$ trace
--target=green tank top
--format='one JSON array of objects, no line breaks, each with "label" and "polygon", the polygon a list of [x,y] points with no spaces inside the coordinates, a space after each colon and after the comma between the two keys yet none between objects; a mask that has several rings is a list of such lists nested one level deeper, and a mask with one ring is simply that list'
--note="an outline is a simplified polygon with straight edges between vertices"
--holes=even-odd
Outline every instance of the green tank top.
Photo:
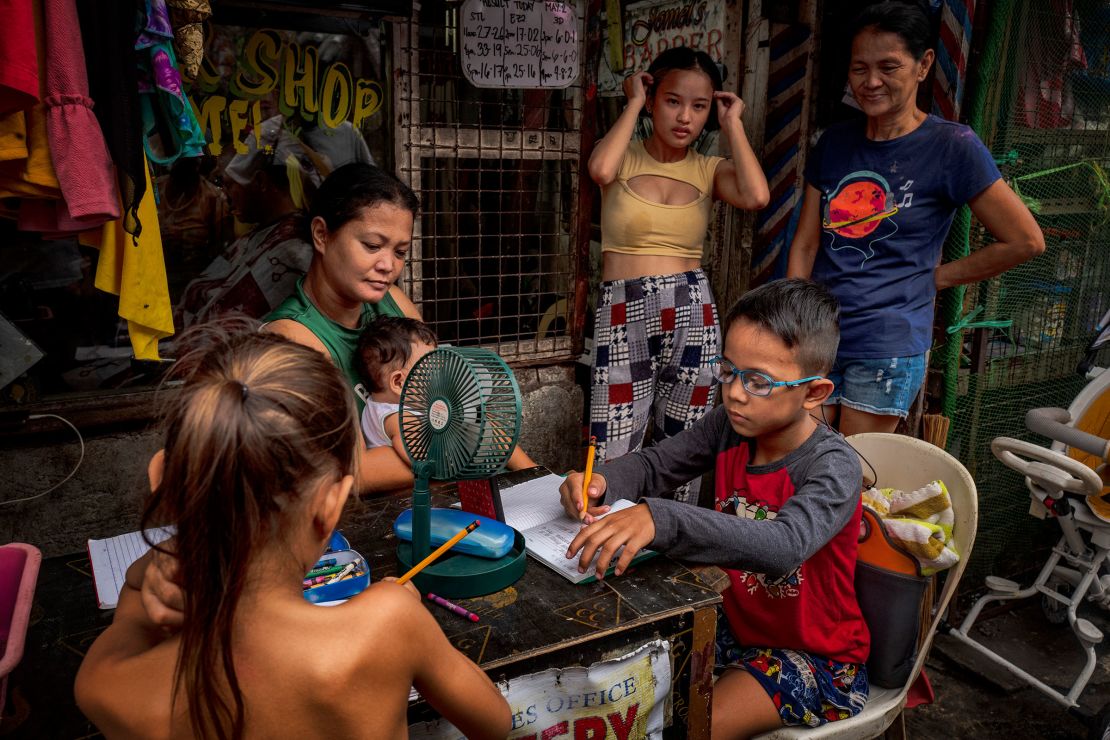
[{"label": "green tank top", "polygon": [[358,329],[350,329],[324,316],[304,293],[303,277],[297,281],[295,291],[262,320],[267,323],[282,319],[293,320],[310,330],[325,346],[335,364],[344,374],[355,393],[360,417],[369,394],[357,369],[356,352],[359,336],[363,328],[371,321],[380,316],[403,317],[403,312],[389,293],[377,304],[364,303]]}]

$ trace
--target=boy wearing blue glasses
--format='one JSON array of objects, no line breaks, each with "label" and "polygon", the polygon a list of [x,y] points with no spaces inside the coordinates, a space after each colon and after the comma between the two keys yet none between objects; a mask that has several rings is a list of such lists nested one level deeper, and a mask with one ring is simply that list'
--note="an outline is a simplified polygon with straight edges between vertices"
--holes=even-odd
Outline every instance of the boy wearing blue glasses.
[{"label": "boy wearing blue glasses", "polygon": [[[731,587],[723,593],[726,622],[718,631],[717,658],[726,669],[714,685],[711,734],[715,738],[745,737],[786,724],[816,726],[859,713],[869,693],[865,668],[870,637],[858,606],[853,585],[860,522],[862,474],[858,456],[842,437],[812,416],[834,387],[824,376],[834,364],[839,337],[837,301],[823,287],[803,279],[774,281],[747,293],[727,314],[724,353],[713,363],[722,386],[722,403],[689,429],[652,447],[599,466],[589,482],[587,525],[571,543],[566,557],[579,557],[583,572],[593,562],[600,579],[616,556],[616,575],[624,572],[635,553],[646,546],[685,561],[717,565],[727,571]],[[715,468],[715,510],[662,498],[664,493]],[[564,507],[570,516],[580,516],[582,475],[572,472],[560,490]],[[598,519],[620,497],[640,502],[637,506]]]}]

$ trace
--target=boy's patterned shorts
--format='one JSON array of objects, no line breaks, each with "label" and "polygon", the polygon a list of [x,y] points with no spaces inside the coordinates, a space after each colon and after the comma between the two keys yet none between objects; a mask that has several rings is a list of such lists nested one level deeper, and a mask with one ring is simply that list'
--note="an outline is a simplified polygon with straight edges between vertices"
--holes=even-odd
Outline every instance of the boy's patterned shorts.
[{"label": "boy's patterned shorts", "polygon": [[[654,420],[652,438],[655,443],[682,431],[704,416],[712,406],[714,378],[709,361],[720,352],[720,328],[711,290],[702,269],[683,273],[601,282],[596,318],[595,347],[591,391],[590,435],[597,437],[597,462],[614,459],[641,448],[650,420]],[[675,499],[696,501],[697,486],[689,484],[676,491]]]},{"label": "boy's patterned shorts", "polygon": [[803,725],[814,727],[856,715],[861,711],[870,693],[866,665],[839,662],[795,650],[767,648],[743,648],[737,644],[725,619],[719,619],[716,646],[718,668],[735,668],[745,670],[756,679],[772,699],[784,725]]}]

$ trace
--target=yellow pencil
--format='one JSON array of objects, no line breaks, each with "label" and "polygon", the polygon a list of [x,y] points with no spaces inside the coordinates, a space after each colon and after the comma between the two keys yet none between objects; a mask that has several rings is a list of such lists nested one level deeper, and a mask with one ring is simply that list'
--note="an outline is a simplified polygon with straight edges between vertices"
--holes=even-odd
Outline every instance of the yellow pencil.
[{"label": "yellow pencil", "polygon": [[591,436],[588,448],[585,470],[583,477],[582,488],[582,510],[579,518],[581,519],[586,516],[588,504],[588,487],[592,477],[592,472],[596,448],[596,437]]},{"label": "yellow pencil", "polygon": [[404,584],[441,556],[444,553],[473,531],[480,526],[480,521],[476,520],[459,532],[446,542],[426,557],[397,580],[397,583]]}]

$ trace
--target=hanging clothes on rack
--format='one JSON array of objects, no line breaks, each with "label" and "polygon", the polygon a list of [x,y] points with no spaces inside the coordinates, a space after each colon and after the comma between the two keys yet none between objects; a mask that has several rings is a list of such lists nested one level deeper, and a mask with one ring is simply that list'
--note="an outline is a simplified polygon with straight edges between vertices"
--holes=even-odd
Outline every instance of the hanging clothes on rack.
[{"label": "hanging clothes on rack", "polygon": [[213,14],[208,0],[167,0],[170,17],[174,30],[174,46],[180,65],[182,76],[189,81],[195,80],[200,68],[204,51],[204,22]]},{"label": "hanging clothes on rack", "polygon": [[127,321],[134,357],[141,360],[159,360],[158,341],[175,333],[154,193],[149,178],[149,167],[144,166],[146,176],[144,195],[138,207],[138,216],[144,226],[140,235],[134,237],[124,229],[122,220],[110,221],[99,231],[81,234],[80,243],[99,248],[100,252],[94,284],[96,288],[120,296],[118,315]]},{"label": "hanging clothes on rack", "polygon": [[29,107],[39,100],[38,65],[36,59],[36,42],[35,25],[32,4],[26,0],[0,0],[0,17],[3,21],[0,25],[0,116]]},{"label": "hanging clothes on rack", "polygon": [[139,79],[140,105],[146,154],[151,161],[168,166],[180,156],[193,157],[202,156],[206,141],[192,108],[182,88],[182,82],[172,44],[174,34],[164,0],[146,0],[146,24],[135,45],[140,52]]},{"label": "hanging clothes on rack", "polygon": [[[24,156],[0,161],[0,198],[42,198],[57,200],[62,196],[52,160],[47,133],[45,105],[39,102],[26,111],[9,114],[8,120],[15,117],[23,120],[23,126],[17,121],[11,121],[14,131],[24,130]],[[18,153],[18,144],[12,144],[11,149]],[[1,130],[6,124],[0,124]]]},{"label": "hanging clothes on rack", "polygon": [[[95,278],[96,288],[119,296],[119,316],[126,320],[135,359],[159,360],[158,341],[174,331],[157,211],[147,162],[143,153],[141,125],[128,126],[128,114],[139,112],[137,39],[139,22],[144,19],[136,0],[84,0],[86,5],[96,4],[101,12],[91,12],[92,37],[103,41],[126,39],[125,46],[107,47],[94,43],[98,96],[111,103],[102,110],[103,120],[125,122],[112,130],[124,164],[124,181],[134,177],[136,182],[124,190],[129,199],[122,202],[113,160],[93,106],[76,0],[0,0],[0,14],[11,8],[29,9],[31,29],[19,13],[0,19],[0,107],[18,99],[10,94],[9,80],[27,80],[26,69],[10,75],[9,20],[17,19],[25,58],[35,60],[35,92],[0,119],[0,215],[16,218],[19,230],[40,233],[44,239],[79,236],[80,242],[100,249]],[[174,86],[164,64],[172,64],[172,56],[152,66],[158,79],[156,94]],[[188,107],[177,78],[177,99]],[[131,79],[135,84],[113,87],[115,81]],[[112,74],[98,74],[107,67]]]},{"label": "hanging clothes on rack", "polygon": [[[25,109],[11,112],[0,120],[0,181],[0,198],[44,198],[54,200],[62,197],[51,157],[47,133],[45,104],[39,99],[45,96],[46,77],[36,72],[38,94]],[[43,0],[31,0],[25,3],[31,10],[32,30],[25,38],[31,39],[33,46],[32,55],[38,71],[44,66],[46,57]],[[11,216],[19,211],[17,204]],[[7,42],[7,29],[2,36]]]},{"label": "hanging clothes on rack", "polygon": [[84,221],[87,228],[96,226],[120,216],[119,200],[112,163],[99,125],[92,112],[93,102],[89,95],[87,75],[75,0],[45,0],[46,62],[46,95],[47,131],[50,143],[51,156],[63,196],[58,208],[58,224],[68,223],[70,219]]},{"label": "hanging clothes on rack", "polygon": [[93,100],[112,100],[112,105],[96,105],[93,110],[99,122],[114,165],[122,203],[124,227],[128,233],[139,235],[141,227],[137,212],[145,191],[145,160],[142,141],[142,122],[138,95],[138,52],[134,51],[139,32],[138,25],[145,6],[144,0],[82,0],[77,4],[86,58],[90,92]]}]

